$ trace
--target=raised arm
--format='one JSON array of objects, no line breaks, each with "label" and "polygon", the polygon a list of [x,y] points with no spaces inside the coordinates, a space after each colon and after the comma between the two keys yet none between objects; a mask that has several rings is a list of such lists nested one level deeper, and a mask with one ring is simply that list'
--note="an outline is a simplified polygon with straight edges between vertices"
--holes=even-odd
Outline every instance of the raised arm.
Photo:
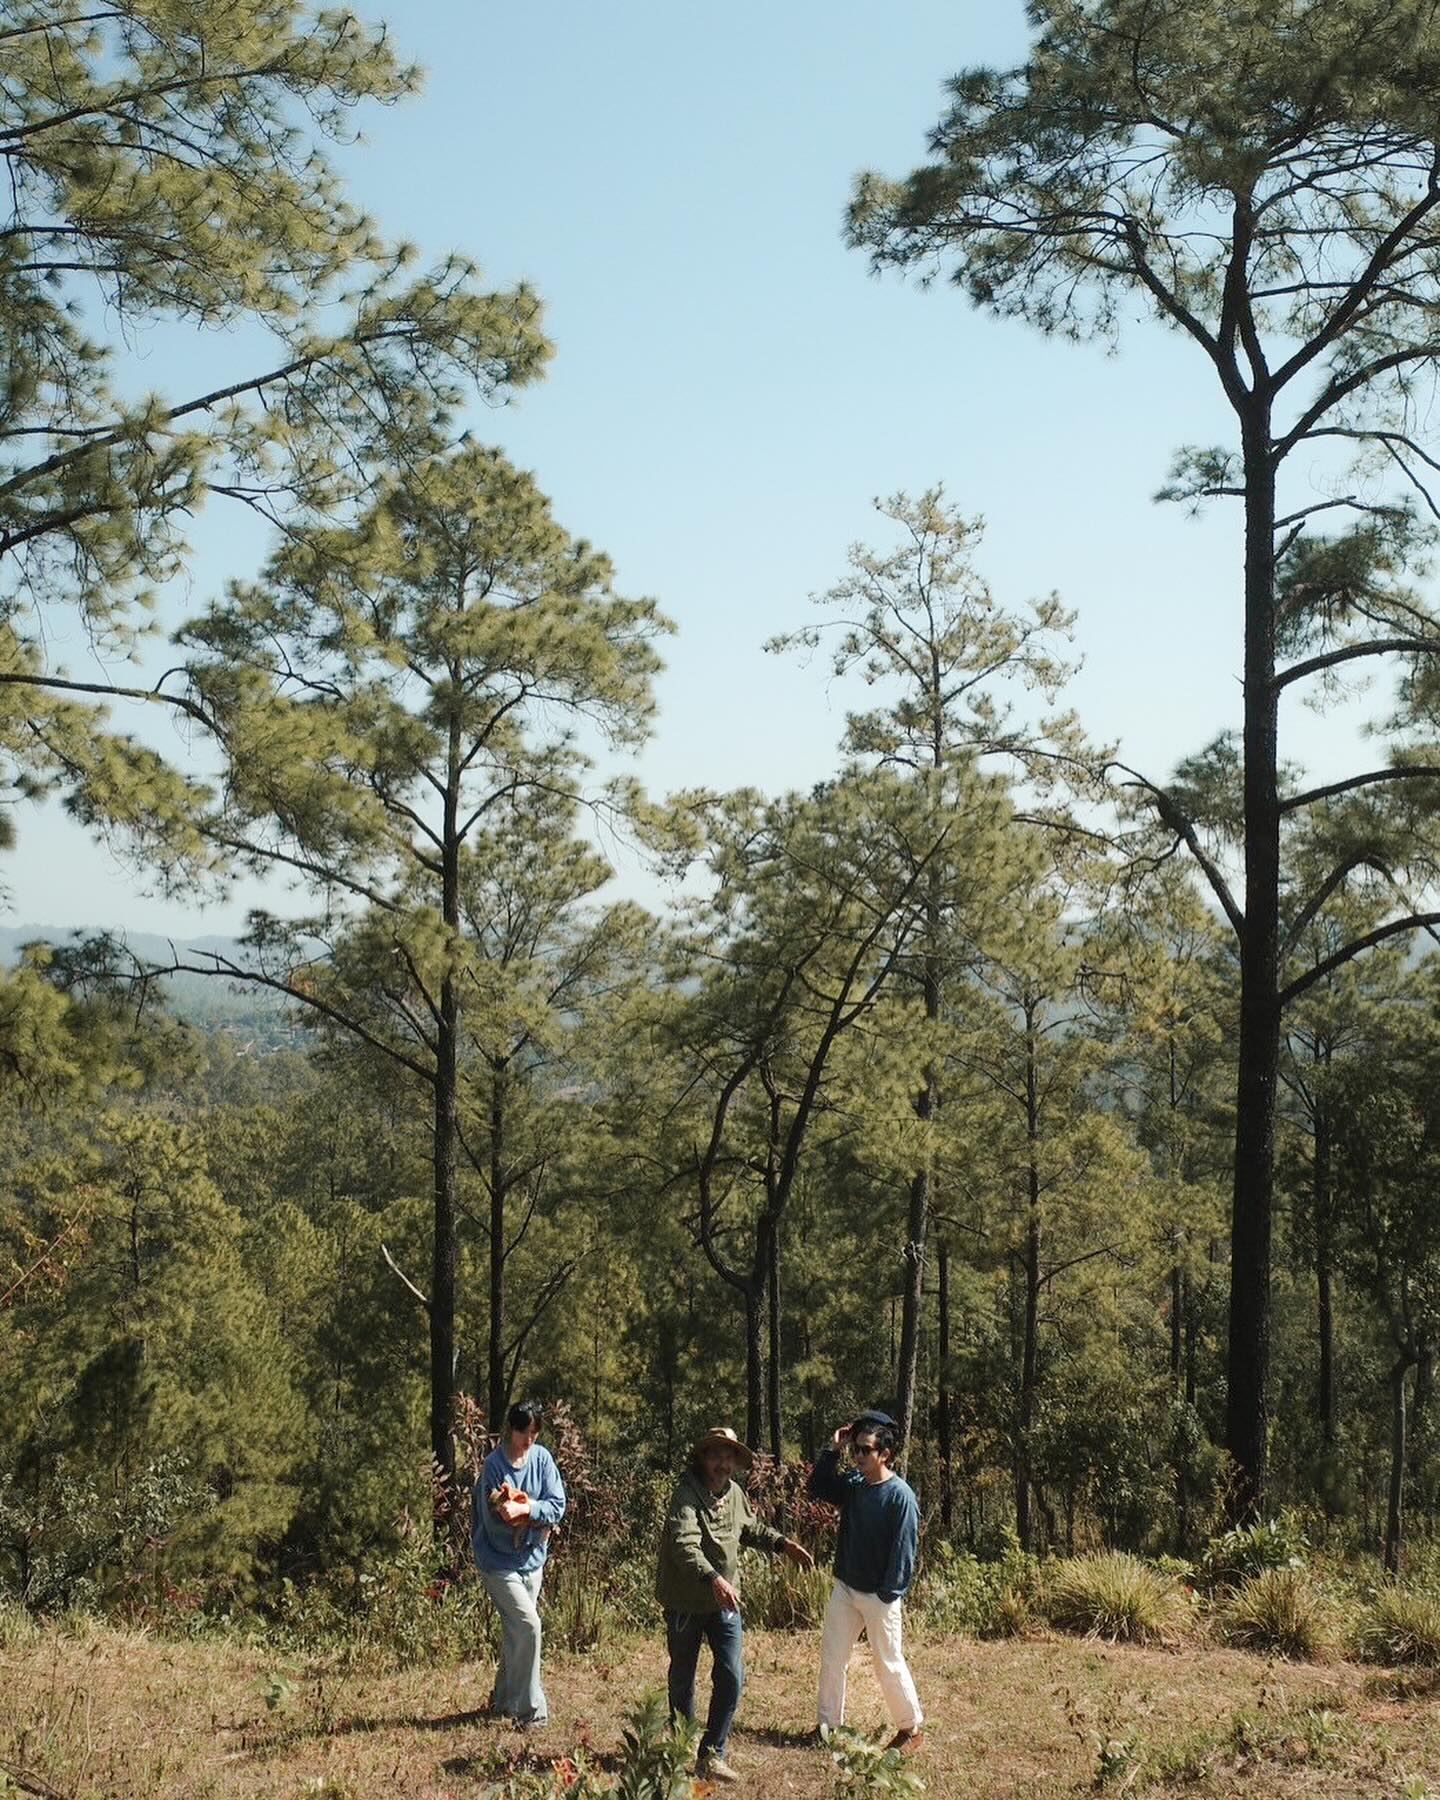
[{"label": "raised arm", "polygon": [[833,1444],[824,1450],[816,1460],[807,1483],[807,1491],[810,1497],[837,1505],[843,1505],[849,1492],[863,1480],[857,1471],[840,1468],[841,1451],[838,1444]]}]

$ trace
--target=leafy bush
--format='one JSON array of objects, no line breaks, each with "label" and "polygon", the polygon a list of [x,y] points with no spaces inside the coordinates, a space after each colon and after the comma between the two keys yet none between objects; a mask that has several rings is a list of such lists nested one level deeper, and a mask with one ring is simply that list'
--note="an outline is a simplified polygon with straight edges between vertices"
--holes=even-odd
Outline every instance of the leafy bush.
[{"label": "leafy bush", "polygon": [[912,1616],[920,1627],[946,1635],[964,1632],[983,1637],[1016,1636],[1030,1625],[1040,1563],[1013,1544],[999,1560],[985,1560],[942,1542],[928,1559],[916,1592]]},{"label": "leafy bush", "polygon": [[481,1790],[481,1800],[602,1800],[689,1800],[701,1789],[690,1773],[700,1733],[698,1727],[683,1719],[671,1727],[666,1700],[657,1691],[647,1694],[629,1715],[617,1771],[613,1779],[590,1768],[583,1758],[561,1757],[542,1770],[515,1770]]},{"label": "leafy bush", "polygon": [[623,1734],[620,1767],[612,1790],[615,1800],[680,1800],[693,1794],[696,1788],[689,1775],[700,1736],[699,1726],[683,1719],[671,1723],[665,1695],[652,1690],[628,1716],[628,1725]]},{"label": "leafy bush", "polygon": [[837,1768],[842,1789],[873,1796],[917,1796],[925,1792],[926,1785],[917,1772],[907,1766],[900,1752],[884,1748],[856,1731],[843,1727],[822,1727],[821,1738]]},{"label": "leafy bush", "polygon": [[1313,1660],[1325,1656],[1334,1645],[1335,1623],[1331,1605],[1303,1568],[1267,1568],[1242,1583],[1225,1601],[1219,1613],[1220,1628],[1227,1641],[1241,1647],[1269,1652],[1297,1660]]},{"label": "leafy bush", "polygon": [[816,1630],[823,1620],[831,1585],[830,1572],[819,1566],[807,1571],[794,1566],[787,1558],[745,1554],[741,1585],[746,1622],[753,1628],[771,1630]]},{"label": "leafy bush", "polygon": [[1310,1547],[1304,1534],[1291,1519],[1282,1518],[1261,1521],[1249,1526],[1234,1528],[1210,1540],[1199,1561],[1198,1573],[1204,1585],[1212,1589],[1234,1587],[1267,1570],[1299,1570],[1307,1566]]},{"label": "leafy bush", "polygon": [[613,1560],[601,1571],[589,1555],[562,1554],[549,1559],[540,1603],[544,1627],[551,1643],[577,1653],[590,1650],[618,1632],[641,1630],[653,1624],[655,1613],[653,1556],[630,1555]]},{"label": "leafy bush", "polygon": [[0,1473],[0,1538],[8,1545],[23,1546],[23,1558],[12,1550],[7,1584],[33,1613],[54,1613],[73,1607],[123,1606],[132,1613],[173,1593],[167,1570],[172,1540],[216,1509],[214,1494],[193,1479],[188,1459],[178,1452],[149,1459],[123,1487],[101,1482],[93,1473],[76,1471],[59,1458],[40,1478],[21,1481],[8,1472]]},{"label": "leafy bush", "polygon": [[1363,1659],[1391,1666],[1408,1665],[1440,1668],[1440,1593],[1388,1583],[1378,1589],[1352,1635],[1353,1648]]},{"label": "leafy bush", "polygon": [[384,1669],[452,1663],[492,1652],[498,1643],[498,1625],[484,1589],[468,1570],[458,1581],[436,1571],[433,1545],[424,1531],[416,1530],[392,1554],[345,1575],[298,1584],[286,1579],[271,1612],[271,1635],[281,1643],[308,1654],[338,1654],[348,1666]]},{"label": "leafy bush", "polygon": [[1184,1618],[1184,1602],[1174,1579],[1133,1556],[1119,1552],[1060,1561],[1044,1586],[1040,1602],[1046,1615],[1059,1629],[1103,1637],[1111,1641],[1149,1642],[1173,1636]]}]

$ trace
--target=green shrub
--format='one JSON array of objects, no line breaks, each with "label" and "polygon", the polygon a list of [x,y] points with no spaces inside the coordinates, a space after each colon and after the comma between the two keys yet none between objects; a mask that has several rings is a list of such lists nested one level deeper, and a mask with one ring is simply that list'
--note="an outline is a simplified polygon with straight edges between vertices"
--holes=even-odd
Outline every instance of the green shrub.
[{"label": "green shrub", "polygon": [[1221,1632],[1230,1644],[1301,1660],[1314,1660],[1328,1653],[1335,1639],[1335,1620],[1329,1602],[1303,1568],[1267,1568],[1242,1583],[1223,1604],[1218,1615]]},{"label": "green shrub", "polygon": [[22,1606],[12,1600],[0,1599],[0,1651],[16,1648],[29,1642],[39,1635],[39,1627],[30,1613]]},{"label": "green shrub", "polygon": [[843,1727],[822,1727],[821,1738],[839,1772],[839,1784],[843,1790],[874,1796],[917,1796],[925,1792],[926,1785],[918,1773],[908,1766],[899,1751],[887,1749],[856,1731]]},{"label": "green shrub", "polygon": [[1042,1589],[1041,1604],[1046,1617],[1058,1628],[1117,1641],[1151,1642],[1173,1636],[1185,1618],[1185,1603],[1174,1579],[1133,1556],[1117,1551],[1090,1557],[1065,1559],[1056,1566]]},{"label": "green shrub", "polygon": [[915,1596],[911,1615],[919,1626],[947,1636],[963,1632],[983,1637],[1006,1637],[1020,1634],[1032,1621],[1032,1603],[1039,1579],[1040,1562],[1013,1546],[998,1560],[986,1560],[942,1542],[929,1557]]},{"label": "green shrub", "polygon": [[1388,1583],[1378,1589],[1354,1631],[1352,1641],[1356,1653],[1364,1659],[1389,1666],[1408,1665],[1440,1668],[1440,1593]]},{"label": "green shrub", "polygon": [[785,1558],[745,1554],[740,1585],[747,1625],[766,1630],[817,1629],[823,1620],[831,1585],[830,1571],[819,1567],[804,1571]]},{"label": "green shrub", "polygon": [[1299,1570],[1307,1565],[1310,1546],[1304,1534],[1292,1520],[1284,1518],[1258,1522],[1246,1527],[1236,1527],[1210,1540],[1201,1556],[1197,1571],[1202,1582],[1211,1589],[1238,1586],[1253,1576],[1268,1570]]},{"label": "green shrub", "polygon": [[485,1591],[469,1569],[458,1582],[436,1575],[433,1547],[426,1534],[414,1533],[392,1554],[342,1576],[299,1583],[285,1580],[272,1609],[271,1639],[308,1656],[338,1655],[348,1666],[383,1669],[454,1663],[490,1653],[498,1646],[498,1624]]},{"label": "green shrub", "polygon": [[689,1773],[700,1737],[699,1726],[683,1719],[671,1723],[665,1696],[656,1690],[645,1695],[638,1706],[629,1714],[627,1727],[623,1734],[619,1771],[612,1791],[616,1800],[687,1800],[696,1790]]},{"label": "green shrub", "polygon": [[642,1630],[652,1625],[656,1614],[653,1557],[614,1559],[602,1572],[591,1558],[562,1553],[548,1561],[540,1606],[550,1643],[574,1652],[583,1652],[620,1633]]}]

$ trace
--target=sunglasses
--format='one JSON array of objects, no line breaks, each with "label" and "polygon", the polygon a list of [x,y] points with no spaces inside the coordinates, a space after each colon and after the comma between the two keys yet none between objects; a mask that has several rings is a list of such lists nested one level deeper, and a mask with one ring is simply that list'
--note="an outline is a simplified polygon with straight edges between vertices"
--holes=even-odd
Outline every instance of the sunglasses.
[{"label": "sunglasses", "polygon": [[878,1447],[873,1441],[866,1443],[852,1442],[850,1446],[850,1454],[854,1457],[861,1457],[877,1452]]}]

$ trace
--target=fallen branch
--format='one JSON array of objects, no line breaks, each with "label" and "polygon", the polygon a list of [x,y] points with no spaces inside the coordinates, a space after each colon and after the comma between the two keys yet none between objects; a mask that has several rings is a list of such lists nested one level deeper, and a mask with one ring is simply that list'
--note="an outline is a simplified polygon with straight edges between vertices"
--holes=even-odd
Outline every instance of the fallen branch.
[{"label": "fallen branch", "polygon": [[68,1796],[37,1773],[8,1763],[0,1762],[0,1771],[17,1787],[28,1794],[39,1796],[41,1800],[70,1800]]}]

